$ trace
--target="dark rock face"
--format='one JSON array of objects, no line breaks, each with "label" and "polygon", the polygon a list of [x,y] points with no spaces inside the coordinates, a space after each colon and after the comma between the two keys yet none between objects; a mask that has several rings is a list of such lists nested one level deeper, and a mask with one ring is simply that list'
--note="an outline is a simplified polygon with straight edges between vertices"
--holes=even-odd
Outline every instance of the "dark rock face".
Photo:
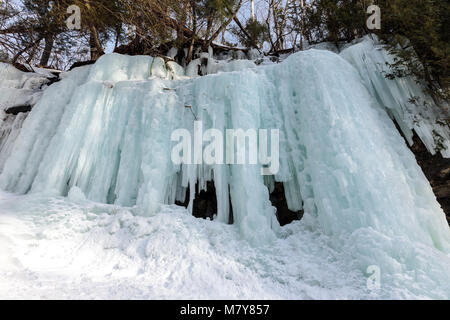
[{"label": "dark rock face", "polygon": [[289,210],[286,199],[284,187],[283,183],[277,182],[276,181],[274,190],[270,196],[270,200],[275,208],[276,207],[277,211],[276,215],[281,226],[283,226],[302,219],[304,212],[300,211],[296,212]]},{"label": "dark rock face", "polygon": [[51,86],[51,85],[60,81],[61,80],[60,75],[60,73],[53,72],[51,73],[55,76],[51,78],[48,78],[49,82],[45,85],[50,86]]},{"label": "dark rock face", "polygon": [[83,66],[95,64],[96,60],[91,60],[87,61],[84,61],[76,62],[70,67],[69,71],[73,70],[75,68]]},{"label": "dark rock face", "polygon": [[21,106],[13,107],[6,109],[5,112],[6,114],[17,115],[20,113],[26,113],[31,111],[32,110],[32,106],[28,105],[24,105],[26,106]]},{"label": "dark rock face", "polygon": [[414,135],[414,144],[411,148],[416,157],[418,163],[421,167],[424,173],[430,182],[437,199],[444,211],[450,226],[450,159],[443,158],[440,154],[432,155],[429,153],[425,146],[417,135]]},{"label": "dark rock face", "polygon": [[134,41],[130,43],[122,45],[114,49],[114,53],[133,56],[140,55],[144,55],[146,50],[146,44],[142,42]]}]

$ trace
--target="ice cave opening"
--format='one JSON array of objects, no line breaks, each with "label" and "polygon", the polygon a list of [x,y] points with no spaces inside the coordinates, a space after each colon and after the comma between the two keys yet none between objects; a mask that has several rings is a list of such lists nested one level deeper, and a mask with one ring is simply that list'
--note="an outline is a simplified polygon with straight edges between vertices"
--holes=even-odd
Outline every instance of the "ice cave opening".
[{"label": "ice cave opening", "polygon": [[[193,203],[192,215],[197,218],[209,220],[213,221],[217,213],[217,193],[214,180],[206,182],[205,188],[201,189],[197,181],[195,188],[195,197]],[[285,185],[281,182],[275,182],[268,187],[271,205],[276,208],[275,215],[281,227],[285,226],[295,221],[299,221],[303,218],[304,210],[295,211],[290,209],[287,202],[285,191]],[[176,200],[175,204],[183,207],[188,208],[190,201],[190,187],[188,187],[183,195],[185,200]],[[231,198],[229,196],[229,202],[230,212],[228,224],[232,225],[234,222]]]},{"label": "ice cave opening", "polygon": [[[198,181],[195,186],[195,195],[193,203],[192,211],[192,215],[197,218],[202,219],[209,220],[213,221],[218,212],[217,207],[217,199],[216,186],[213,180],[206,182],[205,188],[200,188]],[[188,186],[184,193],[175,201],[175,205],[187,208],[189,207],[190,199],[190,186]],[[230,212],[229,217],[227,223],[231,225],[234,223],[232,205],[231,201],[231,197],[229,197],[229,204]]]},{"label": "ice cave opening", "polygon": [[[215,215],[217,214],[217,202],[216,189],[213,181],[208,181],[206,184],[206,188],[202,189],[199,187],[199,183],[197,181],[195,188],[195,198],[194,196],[192,215],[197,218],[213,220]],[[186,190],[185,194],[183,194],[184,200],[176,200],[175,203],[176,205],[188,208],[190,201],[190,186]]]},{"label": "ice cave opening", "polygon": [[300,221],[304,214],[304,210],[300,210],[296,211],[290,209],[287,202],[284,183],[280,182],[275,182],[272,190],[269,190],[270,194],[270,200],[272,204],[276,209],[276,216],[279,222],[282,227],[287,225],[295,221]]}]

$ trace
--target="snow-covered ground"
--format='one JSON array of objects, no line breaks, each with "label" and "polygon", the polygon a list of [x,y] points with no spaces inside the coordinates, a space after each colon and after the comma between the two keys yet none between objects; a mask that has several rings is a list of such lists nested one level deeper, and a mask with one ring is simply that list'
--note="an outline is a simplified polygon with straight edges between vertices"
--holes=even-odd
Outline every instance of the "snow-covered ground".
[{"label": "snow-covered ground", "polygon": [[152,217],[141,217],[134,215],[130,209],[61,198],[54,198],[36,195],[28,196],[18,196],[2,193],[0,197],[0,298],[93,299],[256,299],[303,299],[368,298],[375,297],[366,288],[366,277],[360,272],[355,270],[344,254],[330,248],[327,238],[309,230],[301,223],[295,223],[284,229],[279,239],[269,246],[257,247],[250,246],[240,235],[236,227],[194,218],[183,207],[165,206],[160,213]]},{"label": "snow-covered ground", "polygon": [[[310,50],[290,56],[281,63],[257,67],[252,61],[212,62],[203,68],[212,73],[204,77],[193,77],[199,61],[187,72],[172,62],[167,64],[160,58],[105,55],[94,65],[76,69],[62,76],[62,80],[48,88],[16,133],[0,170],[0,188],[16,194],[0,193],[0,298],[202,298],[293,299],[450,298],[450,230],[429,183],[390,118],[389,110],[402,110],[406,92],[417,93],[418,89],[408,82],[397,83],[396,91],[386,89],[384,80],[377,73],[366,79],[359,59],[370,45],[361,48],[356,45],[340,54],[321,50]],[[176,165],[171,160],[171,133],[180,127],[192,133],[195,118],[203,120],[204,128],[280,129],[280,171],[266,181],[260,174],[262,165]],[[304,220],[282,228],[277,225],[268,190],[272,181],[283,182],[289,208],[294,211],[305,209]],[[215,181],[218,209],[216,221],[199,220],[191,216],[195,183],[203,188],[210,179]],[[367,287],[368,270],[379,270],[380,290]],[[183,201],[189,185],[191,194],[188,210],[173,205],[176,200]],[[225,225],[230,213],[229,198],[233,206],[234,225]],[[398,112],[397,117],[405,120],[405,132],[410,129],[407,114]],[[394,99],[401,105],[395,107],[382,104]],[[429,122],[422,133],[434,129],[434,124]],[[375,56],[368,65],[373,67],[381,57]],[[386,92],[386,100],[380,99],[380,89]]]},{"label": "snow-covered ground", "polygon": [[[445,292],[440,291],[417,293],[423,290],[419,275],[416,279],[406,274],[402,276],[414,282],[418,292],[414,293],[387,281],[382,273],[381,288],[369,290],[366,283],[370,275],[358,270],[359,263],[350,249],[336,246],[333,239],[311,229],[305,221],[297,222],[282,228],[276,241],[266,246],[251,246],[241,235],[235,226],[194,218],[183,208],[167,205],[154,217],[143,217],[133,214],[133,209],[90,202],[75,194],[68,198],[39,195],[19,196],[1,192],[0,200],[0,298],[5,299],[366,299],[445,298]],[[450,264],[450,257],[432,251],[434,256],[442,260],[442,266]],[[430,250],[425,247],[417,250]]]}]

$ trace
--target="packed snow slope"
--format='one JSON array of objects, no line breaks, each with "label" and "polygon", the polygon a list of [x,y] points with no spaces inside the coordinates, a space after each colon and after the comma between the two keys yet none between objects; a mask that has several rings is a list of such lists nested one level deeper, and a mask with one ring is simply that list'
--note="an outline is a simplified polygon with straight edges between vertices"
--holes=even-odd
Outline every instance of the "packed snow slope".
[{"label": "packed snow slope", "polygon": [[[339,55],[327,51],[309,50],[291,56],[280,64],[257,67],[248,63],[233,66],[232,70],[202,77],[185,77],[183,68],[158,58],[105,55],[95,65],[72,70],[59,82],[49,87],[25,121],[0,176],[0,188],[24,196],[3,194],[0,200],[1,249],[4,262],[0,267],[0,296],[9,297],[222,298],[450,298],[450,230],[428,182],[375,92],[359,71]],[[171,160],[173,130],[183,128],[193,133],[195,120],[191,109],[206,129],[280,129],[280,170],[274,177],[263,179],[260,165],[174,165]],[[306,211],[304,219],[284,228],[279,227],[268,195],[274,181],[284,182],[289,209]],[[195,185],[204,188],[213,179],[217,190],[218,213],[214,222],[196,220],[191,215]],[[380,290],[366,288],[367,269],[370,265],[380,269]],[[188,210],[173,205],[176,200],[184,201],[189,185],[191,194]],[[226,225],[230,214],[229,197],[232,203],[234,226]]]}]

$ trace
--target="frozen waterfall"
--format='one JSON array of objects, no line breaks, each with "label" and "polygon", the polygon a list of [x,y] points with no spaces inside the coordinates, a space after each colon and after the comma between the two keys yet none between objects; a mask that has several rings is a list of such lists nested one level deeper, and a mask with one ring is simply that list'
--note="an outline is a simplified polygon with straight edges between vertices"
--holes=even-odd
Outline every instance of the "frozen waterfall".
[{"label": "frozen waterfall", "polygon": [[[228,223],[232,205],[234,222],[243,237],[255,247],[270,244],[283,234],[269,198],[270,181],[283,182],[289,210],[305,210],[304,225],[333,239],[331,247],[346,253],[355,261],[355,267],[364,272],[369,265],[378,265],[383,271],[384,280],[393,286],[404,287],[418,295],[425,291],[431,296],[450,297],[450,232],[443,213],[426,178],[391,119],[395,118],[409,140],[413,128],[433,153],[437,144],[429,132],[435,130],[446,140],[442,155],[449,156],[448,130],[435,126],[431,115],[422,123],[413,122],[405,93],[425,98],[416,83],[404,80],[388,86],[376,62],[387,58],[385,54],[370,47],[373,43],[366,41],[347,49],[339,55],[328,51],[310,50],[292,55],[281,63],[257,67],[252,63],[237,63],[230,72],[220,72],[202,77],[186,77],[183,69],[174,63],[165,63],[163,59],[140,56],[105,55],[94,65],[75,69],[47,89],[25,121],[4,164],[0,177],[0,187],[8,192],[64,196],[81,193],[91,201],[130,208],[137,216],[152,217],[166,206],[185,199],[189,188],[190,210],[195,196],[195,186],[205,190],[208,181],[215,181],[217,201],[217,222]],[[194,116],[203,123],[204,129],[280,129],[280,171],[273,177],[263,178],[260,165],[175,165],[171,160],[171,132],[182,127],[194,135]],[[419,287],[413,283],[411,279],[421,282]]]}]

